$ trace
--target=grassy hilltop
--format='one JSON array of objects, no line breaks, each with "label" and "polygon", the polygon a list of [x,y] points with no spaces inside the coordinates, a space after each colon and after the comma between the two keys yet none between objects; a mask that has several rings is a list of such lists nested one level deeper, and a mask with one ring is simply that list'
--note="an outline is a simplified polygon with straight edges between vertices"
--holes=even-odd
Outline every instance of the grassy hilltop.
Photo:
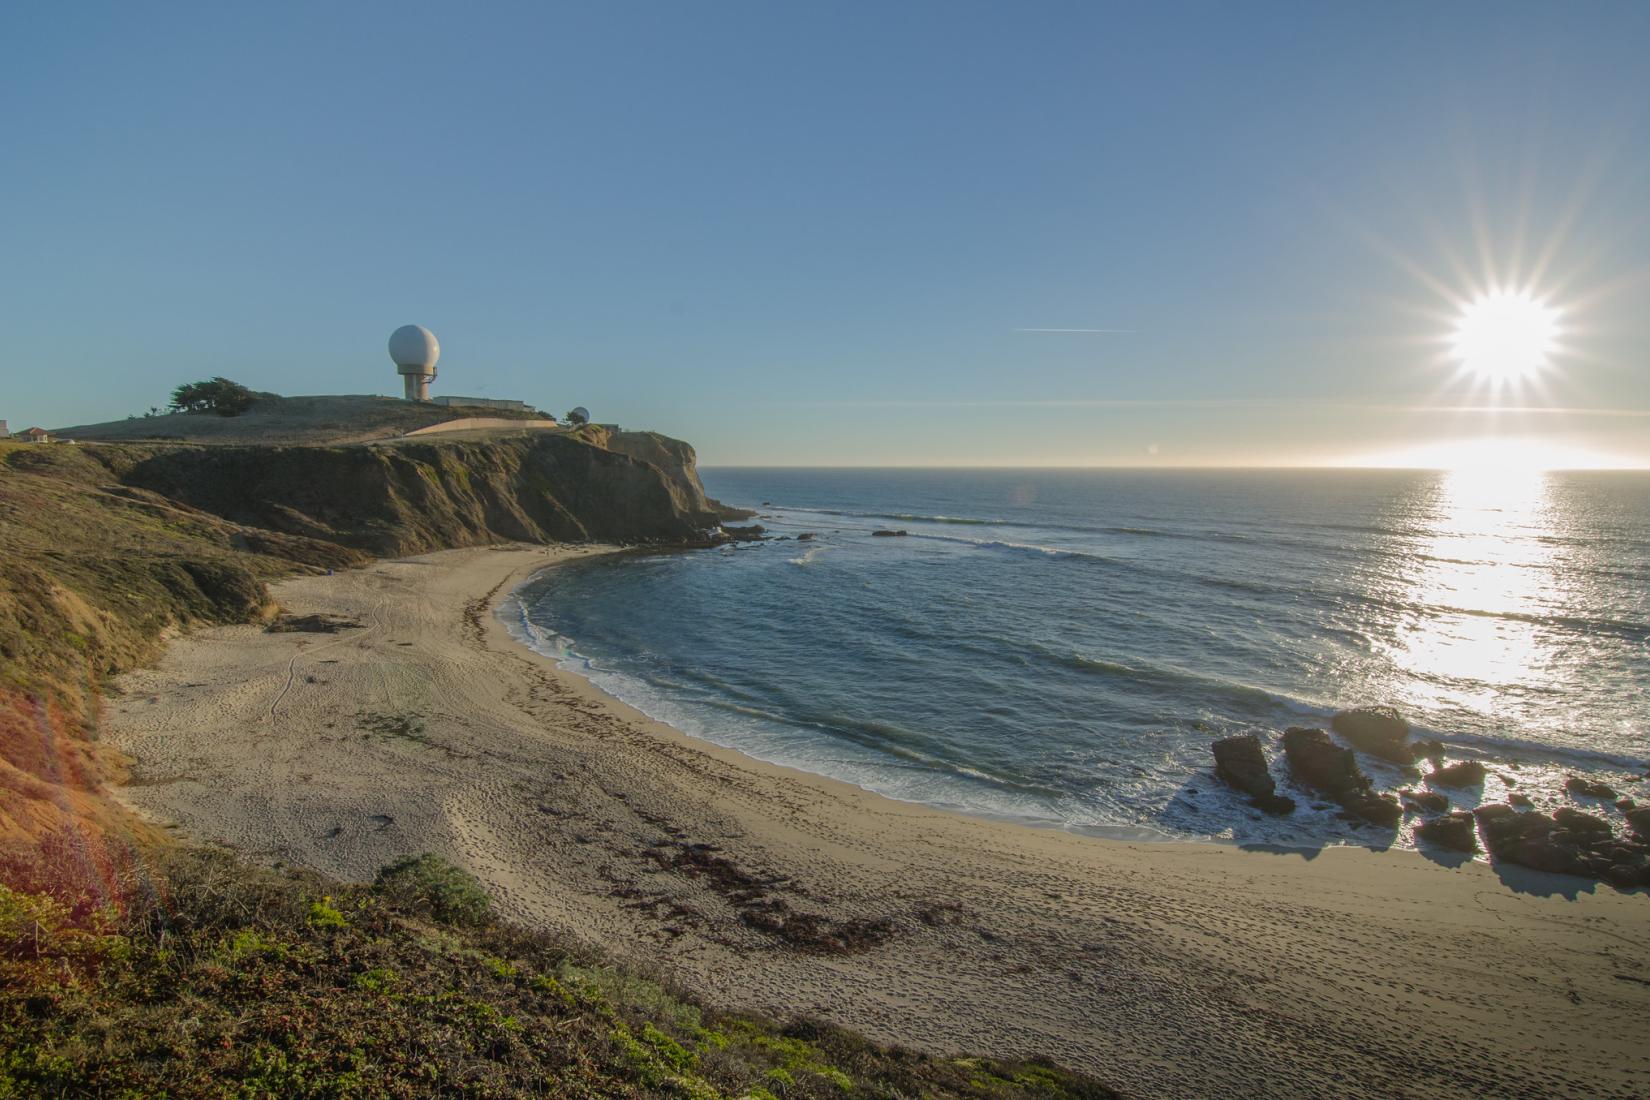
[{"label": "grassy hilltop", "polygon": [[450,407],[373,395],[305,396],[288,397],[261,392],[249,410],[236,416],[173,413],[55,429],[52,434],[68,439],[92,441],[172,441],[205,443],[284,444],[358,442],[389,438],[463,417],[530,420],[540,419],[537,413],[513,412],[481,407]]},{"label": "grassy hilltop", "polygon": [[494,921],[478,885],[462,871],[426,857],[387,869],[371,887],[245,865],[227,853],[177,847],[136,821],[108,796],[121,766],[97,745],[100,700],[111,674],[156,659],[168,632],[271,615],[266,581],[298,571],[346,567],[388,554],[517,538],[621,538],[684,542],[715,519],[693,472],[691,447],[660,437],[536,432],[348,446],[144,443],[34,446],[0,443],[0,1096],[469,1096],[886,1097],[1109,1097],[1110,1090],[1045,1065],[922,1055],[879,1048],[835,1027],[717,1013],[648,976]]}]

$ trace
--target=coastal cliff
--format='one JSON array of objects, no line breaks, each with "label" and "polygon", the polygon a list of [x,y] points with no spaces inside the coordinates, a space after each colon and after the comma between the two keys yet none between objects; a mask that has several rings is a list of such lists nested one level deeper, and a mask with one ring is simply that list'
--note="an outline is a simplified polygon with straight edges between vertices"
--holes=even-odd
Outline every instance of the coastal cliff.
[{"label": "coastal cliff", "polygon": [[658,446],[659,464],[562,434],[527,433],[490,439],[432,439],[367,446],[301,447],[174,447],[146,455],[111,453],[121,480],[248,526],[315,538],[380,555],[399,555],[506,540],[688,544],[705,541],[718,522],[692,467],[692,448]]},{"label": "coastal cliff", "polygon": [[373,558],[508,541],[598,541],[623,544],[702,545],[716,537],[717,516],[698,481],[691,446],[650,433],[622,433],[624,450],[608,449],[603,438],[537,433],[331,446],[196,445],[158,442],[75,446],[0,445],[0,859],[14,879],[69,868],[80,886],[96,891],[123,857],[113,837],[139,831],[98,793],[120,765],[96,747],[99,706],[105,677],[155,659],[167,635],[182,626],[255,620],[274,610],[264,582],[286,574],[359,565]]}]

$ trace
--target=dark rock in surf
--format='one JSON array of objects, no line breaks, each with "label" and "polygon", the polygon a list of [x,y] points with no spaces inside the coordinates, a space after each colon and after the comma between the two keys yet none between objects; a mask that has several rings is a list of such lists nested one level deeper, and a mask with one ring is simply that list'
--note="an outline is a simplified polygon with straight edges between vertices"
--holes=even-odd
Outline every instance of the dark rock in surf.
[{"label": "dark rock in surf", "polygon": [[1326,792],[1349,811],[1366,821],[1384,827],[1394,827],[1402,816],[1402,810],[1397,798],[1374,791],[1369,777],[1358,769],[1354,752],[1335,744],[1323,730],[1292,727],[1284,734],[1284,750],[1292,771],[1304,784]]},{"label": "dark rock in surf", "polygon": [[1408,765],[1415,759],[1414,752],[1408,741],[1410,726],[1393,707],[1363,707],[1336,713],[1331,720],[1332,729],[1356,749],[1398,764]]},{"label": "dark rock in surf", "polygon": [[1575,849],[1552,837],[1557,825],[1552,818],[1537,812],[1521,813],[1504,804],[1490,804],[1473,811],[1481,829],[1486,848],[1495,859],[1553,873],[1586,875],[1586,868]]},{"label": "dark rock in surf", "polygon": [[1549,832],[1554,826],[1553,820],[1545,815],[1537,813],[1520,813],[1507,804],[1493,803],[1476,808],[1473,812],[1482,830],[1486,846],[1495,855],[1503,844],[1535,834]]},{"label": "dark rock in surf", "polygon": [[1472,814],[1465,812],[1455,812],[1419,823],[1414,831],[1417,838],[1456,852],[1474,853],[1478,850],[1476,822]]},{"label": "dark rock in surf", "polygon": [[763,541],[765,534],[765,528],[760,525],[741,526],[730,526],[725,524],[720,528],[727,541]]},{"label": "dark rock in surf", "polygon": [[1565,790],[1573,794],[1613,800],[1617,797],[1617,792],[1607,785],[1601,782],[1591,782],[1575,776],[1570,776],[1566,781],[1564,785]]},{"label": "dark rock in surf", "polygon": [[817,536],[812,532],[804,532],[798,534],[796,537],[796,541],[811,541]]},{"label": "dark rock in surf", "polygon": [[871,532],[872,537],[904,537],[909,533],[903,529],[876,529]]},{"label": "dark rock in surf", "polygon": [[1650,885],[1650,861],[1634,859],[1610,864],[1599,873],[1599,877],[1614,886],[1624,889]]},{"label": "dark rock in surf", "polygon": [[1636,802],[1631,798],[1624,797],[1618,799],[1615,803],[1616,808],[1624,812],[1636,808]]},{"label": "dark rock in surf", "polygon": [[1468,760],[1445,766],[1441,766],[1424,777],[1429,786],[1456,788],[1482,786],[1488,771],[1479,761]]},{"label": "dark rock in surf", "polygon": [[1259,738],[1251,734],[1231,737],[1213,743],[1212,748],[1216,763],[1215,771],[1218,777],[1232,787],[1250,796],[1250,804],[1272,814],[1286,814],[1295,810],[1294,800],[1275,794],[1275,783],[1270,773]]},{"label": "dark rock in surf", "polygon": [[1541,871],[1599,879],[1623,888],[1650,884],[1650,847],[1616,838],[1607,820],[1565,806],[1550,816],[1539,813],[1520,813],[1503,804],[1491,804],[1475,811],[1486,845],[1496,860],[1517,864]]},{"label": "dark rock in surf", "polygon": [[1358,769],[1352,752],[1334,744],[1323,730],[1291,727],[1284,734],[1283,745],[1290,767],[1299,778],[1308,785],[1330,793],[1359,785],[1365,778]]},{"label": "dark rock in surf", "polygon": [[1645,840],[1650,840],[1650,807],[1637,807],[1626,811],[1624,815],[1628,825],[1634,834]]},{"label": "dark rock in surf", "polygon": [[1373,825],[1388,829],[1395,828],[1402,816],[1402,810],[1397,800],[1389,795],[1382,795],[1372,790],[1356,791],[1342,796],[1342,803],[1351,813]]},{"label": "dark rock in surf", "polygon": [[1436,739],[1415,741],[1411,746],[1412,759],[1424,759],[1432,762],[1436,765],[1441,763],[1445,752],[1443,743]]},{"label": "dark rock in surf", "polygon": [[1235,788],[1251,795],[1274,792],[1275,784],[1270,774],[1259,737],[1251,734],[1230,737],[1213,743],[1211,747],[1216,763],[1216,774],[1224,781]]},{"label": "dark rock in surf", "polygon": [[1441,813],[1448,810],[1450,804],[1447,797],[1435,792],[1406,789],[1399,792],[1400,797],[1407,805],[1411,805],[1420,810],[1433,813]]},{"label": "dark rock in surf", "polygon": [[1529,807],[1533,806],[1533,801],[1529,796],[1517,792],[1509,793],[1507,800],[1510,805],[1517,807]]},{"label": "dark rock in surf", "polygon": [[1576,835],[1596,840],[1614,836],[1609,822],[1601,818],[1570,807],[1561,807],[1554,812],[1553,817],[1556,826]]},{"label": "dark rock in surf", "polygon": [[747,520],[755,517],[757,513],[752,510],[727,505],[712,499],[707,500],[719,521],[736,521]]}]

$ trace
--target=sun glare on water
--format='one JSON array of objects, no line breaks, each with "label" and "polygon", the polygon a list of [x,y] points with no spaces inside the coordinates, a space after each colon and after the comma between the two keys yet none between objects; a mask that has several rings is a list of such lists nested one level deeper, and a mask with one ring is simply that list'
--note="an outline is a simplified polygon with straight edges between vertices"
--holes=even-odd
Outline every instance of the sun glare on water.
[{"label": "sun glare on water", "polygon": [[1486,294],[1467,304],[1458,318],[1451,342],[1454,356],[1467,371],[1489,382],[1503,384],[1521,381],[1545,367],[1556,348],[1559,332],[1559,312],[1526,291],[1503,290]]}]

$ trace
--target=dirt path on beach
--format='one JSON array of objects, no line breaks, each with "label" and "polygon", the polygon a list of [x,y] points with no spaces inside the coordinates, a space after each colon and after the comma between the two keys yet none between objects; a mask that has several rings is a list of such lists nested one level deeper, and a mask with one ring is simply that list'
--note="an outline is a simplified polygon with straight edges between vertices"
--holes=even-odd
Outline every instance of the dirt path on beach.
[{"label": "dirt path on beach", "polygon": [[1139,1097],[1642,1097],[1650,1094],[1650,898],[1588,886],[1569,896],[1531,876],[1516,889],[1483,864],[1447,868],[1411,853],[1329,848],[1311,858],[1194,844],[1127,844],[977,820],[895,802],[694,741],[645,718],[513,642],[490,606],[536,569],[598,550],[515,548],[454,551],[281,583],[275,592],[286,610],[360,622],[333,634],[267,633],[254,625],[210,629],[175,641],[160,668],[126,675],[109,707],[103,735],[135,760],[125,802],[190,837],[360,880],[401,855],[435,850],[482,877],[509,918],[570,934],[664,970],[719,1003],[828,1017],[876,1038],[939,1051],[1049,1055]]}]

